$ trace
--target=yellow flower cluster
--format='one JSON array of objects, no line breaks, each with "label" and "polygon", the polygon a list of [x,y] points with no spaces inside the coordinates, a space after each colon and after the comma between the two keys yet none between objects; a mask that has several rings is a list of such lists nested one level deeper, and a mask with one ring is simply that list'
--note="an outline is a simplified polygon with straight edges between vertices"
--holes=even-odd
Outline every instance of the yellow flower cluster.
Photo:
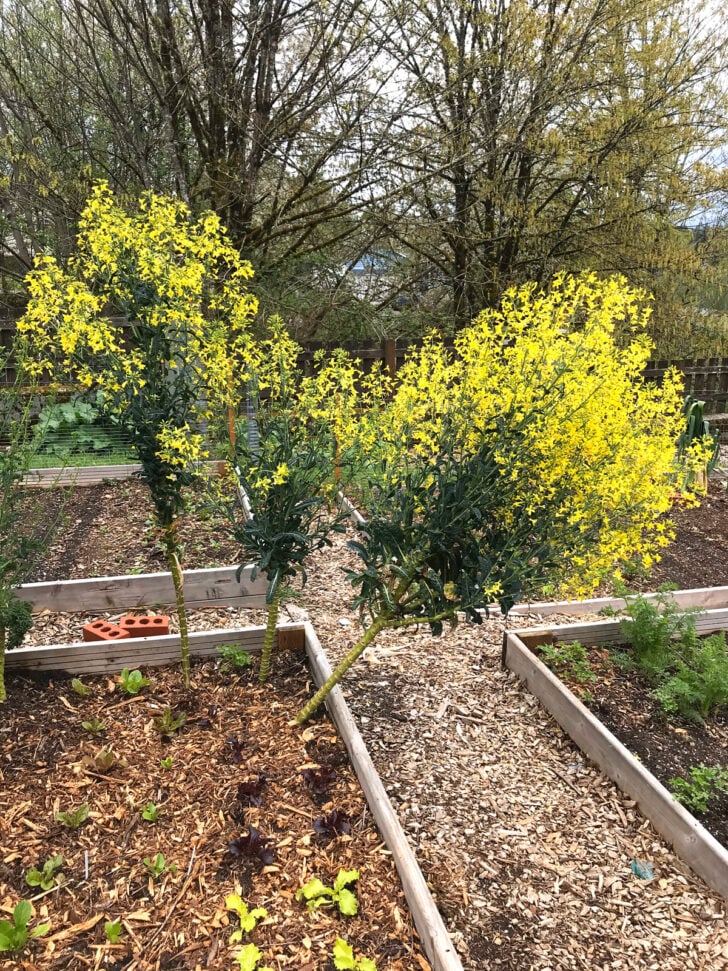
[{"label": "yellow flower cluster", "polygon": [[[191,430],[188,424],[178,427],[163,425],[157,432],[157,440],[158,444],[157,455],[159,459],[173,469],[180,468],[185,469],[208,456],[208,452],[204,448],[202,435]],[[174,471],[169,476],[175,476]]]},{"label": "yellow flower cluster", "polygon": [[669,509],[676,478],[675,444],[682,424],[680,379],[675,372],[667,375],[661,388],[645,382],[641,376],[652,347],[642,332],[651,307],[645,293],[631,289],[620,276],[603,281],[588,273],[580,277],[559,276],[545,293],[533,285],[507,292],[500,309],[486,311],[457,336],[454,354],[433,336],[405,363],[389,406],[368,408],[360,394],[357,428],[359,455],[371,459],[390,480],[404,474],[408,461],[425,460],[439,451],[444,433],[454,440],[463,462],[489,442],[499,467],[508,500],[487,512],[506,527],[537,521],[546,507],[553,521],[550,540],[560,547],[569,593],[586,594],[622,561],[638,561],[647,566],[669,539],[669,530],[661,516]]},{"label": "yellow flower cluster", "polygon": [[[141,198],[137,212],[131,215],[118,205],[106,182],[97,184],[80,219],[77,252],[63,269],[51,256],[40,257],[28,278],[30,299],[27,311],[18,326],[35,373],[50,372],[102,390],[107,408],[128,420],[133,411],[143,420],[146,402],[164,385],[162,398],[169,400],[170,377],[176,375],[177,387],[195,386],[189,418],[197,423],[211,417],[214,409],[234,403],[238,376],[252,347],[248,326],[257,309],[257,301],[246,289],[254,270],[240,258],[215,213],[206,213],[195,220],[181,201],[148,193]],[[158,457],[175,468],[202,457],[201,435],[189,433],[189,425],[162,414],[158,416]],[[115,326],[109,318],[115,314],[126,316],[126,326]]]}]

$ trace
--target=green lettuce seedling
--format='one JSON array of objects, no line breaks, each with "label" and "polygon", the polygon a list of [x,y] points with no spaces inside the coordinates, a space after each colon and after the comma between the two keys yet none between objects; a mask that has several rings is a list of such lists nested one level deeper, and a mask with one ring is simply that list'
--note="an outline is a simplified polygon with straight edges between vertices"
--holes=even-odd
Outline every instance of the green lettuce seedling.
[{"label": "green lettuce seedling", "polygon": [[355,894],[348,889],[348,885],[358,881],[360,875],[358,870],[340,870],[332,887],[327,887],[317,878],[313,878],[296,893],[296,900],[306,900],[309,910],[314,911],[325,905],[336,904],[341,913],[348,916],[356,915],[358,908],[358,903]]},{"label": "green lettuce seedling", "polygon": [[155,824],[159,819],[160,811],[158,807],[151,801],[142,808],[142,816],[144,820]]},{"label": "green lettuce seedling", "polygon": [[355,959],[352,947],[347,942],[340,938],[337,938],[334,945],[333,954],[335,968],[339,971],[377,971],[375,962],[370,959],[363,956]]},{"label": "green lettuce seedling", "polygon": [[121,671],[120,680],[122,689],[127,693],[131,695],[135,695],[139,693],[143,687],[151,684],[150,680],[144,677],[139,669],[130,671],[127,667]]},{"label": "green lettuce seedling", "polygon": [[32,904],[28,901],[22,900],[14,907],[12,921],[0,920],[0,952],[12,951],[17,953],[23,950],[28,941],[44,935],[51,928],[49,923],[41,924],[31,930],[28,929],[28,924],[32,915]]},{"label": "green lettuce seedling", "polygon": [[274,971],[269,967],[260,967],[258,963],[262,958],[262,952],[255,944],[249,943],[244,946],[236,956],[236,960],[239,965],[240,971]]},{"label": "green lettuce seedling", "polygon": [[226,908],[233,911],[239,916],[240,922],[240,929],[236,930],[230,937],[229,944],[242,942],[243,934],[251,932],[259,921],[264,919],[268,916],[266,908],[256,908],[249,910],[247,905],[237,893],[226,895],[225,902]]},{"label": "green lettuce seedling", "polygon": [[122,931],[122,923],[120,919],[115,920],[117,921],[106,921],[104,924],[104,932],[108,942],[113,945],[117,943]]},{"label": "green lettuce seedling", "polygon": [[89,813],[89,804],[82,804],[79,808],[74,811],[63,811],[55,814],[56,821],[72,829],[78,828],[88,819]]},{"label": "green lettuce seedling", "polygon": [[78,678],[73,678],[71,681],[71,688],[76,694],[82,697],[86,697],[91,695],[92,691],[90,687],[86,685]]},{"label": "green lettuce seedling", "polygon": [[95,716],[93,718],[87,721],[82,721],[82,726],[88,733],[94,737],[106,732],[106,724]]},{"label": "green lettuce seedling", "polygon": [[160,735],[165,736],[170,736],[176,731],[182,728],[186,723],[187,717],[185,712],[181,711],[176,714],[168,706],[162,714],[153,717],[153,725]]},{"label": "green lettuce seedling", "polygon": [[33,887],[40,886],[42,890],[47,891],[53,888],[55,884],[61,882],[64,874],[55,872],[63,865],[64,860],[63,856],[59,854],[48,859],[43,866],[42,872],[35,868],[31,868],[26,875],[26,881],[29,886]]},{"label": "green lettuce seedling", "polygon": [[143,861],[153,878],[158,878],[167,870],[173,877],[178,870],[174,864],[167,865],[165,858],[162,853],[157,853],[153,859],[149,857],[144,857]]}]

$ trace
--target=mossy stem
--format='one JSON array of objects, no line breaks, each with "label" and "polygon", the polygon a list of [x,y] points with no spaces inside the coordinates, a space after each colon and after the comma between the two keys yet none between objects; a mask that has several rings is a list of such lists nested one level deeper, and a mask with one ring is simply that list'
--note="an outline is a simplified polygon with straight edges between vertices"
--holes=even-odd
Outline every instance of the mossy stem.
[{"label": "mossy stem", "polygon": [[341,680],[367,647],[381,631],[392,624],[393,618],[391,614],[386,613],[378,615],[359,640],[316,693],[295,717],[296,724],[302,724],[312,716],[331,691]]},{"label": "mossy stem", "polygon": [[267,680],[270,669],[270,663],[276,632],[276,626],[279,612],[280,600],[280,594],[276,592],[268,607],[268,611],[266,629],[262,651],[259,675],[259,683],[263,684]]},{"label": "mossy stem", "polygon": [[0,703],[6,702],[5,673],[5,658],[6,636],[6,630],[5,625],[0,624]]}]

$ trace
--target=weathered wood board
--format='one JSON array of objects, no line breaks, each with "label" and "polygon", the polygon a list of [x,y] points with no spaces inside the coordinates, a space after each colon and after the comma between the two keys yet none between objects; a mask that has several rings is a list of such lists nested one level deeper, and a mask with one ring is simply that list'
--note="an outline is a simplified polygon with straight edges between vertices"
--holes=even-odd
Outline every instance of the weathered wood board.
[{"label": "weathered wood board", "polygon": [[[178,633],[144,638],[127,638],[114,641],[81,642],[21,648],[6,653],[6,670],[63,671],[74,674],[109,673],[121,671],[124,667],[157,666],[180,662],[180,639]],[[264,627],[246,627],[189,633],[190,656],[195,657],[215,656],[218,647],[234,644],[251,654],[261,653],[265,631]],[[277,628],[276,647],[280,650],[304,650],[303,624],[284,624]]]},{"label": "weathered wood board", "polygon": [[[23,485],[32,488],[48,488],[68,486],[86,486],[99,484],[111,480],[121,480],[139,476],[142,470],[141,463],[126,463],[119,465],[89,466],[72,466],[30,470],[23,478]],[[227,463],[219,461],[210,461],[203,464],[211,475],[221,474],[220,469]]]},{"label": "weathered wood board", "polygon": [[[104,611],[175,605],[176,601],[172,578],[169,572],[34,583],[22,585],[15,590],[18,598],[32,604],[34,610],[48,609],[55,612],[92,611]],[[267,582],[259,573],[255,581],[251,580],[252,566],[244,567],[239,582],[236,578],[237,566],[184,571],[185,601],[188,609],[211,606],[264,607]]]},{"label": "weathered wood board", "polygon": [[[396,864],[411,913],[433,971],[463,971],[463,967],[397,816],[340,689],[336,687],[327,698],[326,705],[348,750],[351,761],[366,797],[371,812]],[[323,684],[331,673],[330,665],[312,625],[305,623],[306,649],[317,686]]]}]

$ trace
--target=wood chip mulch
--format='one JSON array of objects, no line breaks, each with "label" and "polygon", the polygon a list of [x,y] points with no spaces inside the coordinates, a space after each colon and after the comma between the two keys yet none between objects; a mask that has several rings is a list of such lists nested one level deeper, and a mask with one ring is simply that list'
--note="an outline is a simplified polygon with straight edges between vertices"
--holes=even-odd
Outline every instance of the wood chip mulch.
[{"label": "wood chip mulch", "polygon": [[[551,971],[556,969],[674,971],[720,971],[728,968],[728,920],[725,901],[705,887],[652,829],[633,804],[583,756],[516,679],[500,670],[502,621],[491,620],[478,627],[463,625],[434,639],[427,631],[384,632],[342,684],[365,740],[434,892],[467,970]],[[148,538],[143,566],[133,541],[114,543],[132,504],[141,509],[145,497],[132,489],[116,507],[114,486],[102,495],[103,548],[92,545],[98,534],[91,517],[77,516],[76,548],[57,541],[53,559],[35,579],[127,572],[129,568],[163,569]],[[356,640],[360,631],[358,615],[349,608],[352,593],[341,569],[354,563],[343,537],[311,563],[303,600],[286,608],[289,619],[300,620],[307,610],[325,650],[335,662]],[[720,483],[712,485],[711,502],[697,518],[689,509],[678,523],[678,537],[659,577],[646,587],[672,578],[686,586],[728,584],[728,562],[719,547],[728,510]],[[215,540],[203,531],[190,531],[188,567],[235,563],[235,555],[215,557]],[[225,922],[221,901],[233,886],[228,881],[199,912]],[[642,881],[631,870],[631,861],[650,862],[655,879]],[[209,967],[229,967],[229,960],[219,963],[227,933],[212,927],[210,936],[223,942]],[[422,958],[416,951],[396,958],[404,969],[420,969]],[[513,620],[514,628],[544,623],[536,618]],[[398,909],[406,930],[396,939],[406,944],[409,925],[402,909]],[[204,969],[207,956],[203,947],[192,956]],[[694,559],[694,542],[707,539],[700,547],[704,563]],[[331,969],[318,950],[316,971]],[[68,618],[48,618],[48,624],[68,625]],[[269,899],[265,887],[252,902]],[[379,930],[372,948],[386,940]],[[23,860],[25,865],[39,862],[40,855]]]},{"label": "wood chip mulch", "polygon": [[[261,688],[252,677],[225,675],[212,660],[193,667],[193,691],[186,693],[178,670],[148,669],[151,685],[135,696],[125,694],[114,677],[86,677],[91,694],[80,698],[67,679],[8,677],[9,698],[0,709],[0,916],[7,919],[19,898],[33,899],[36,922],[50,921],[48,936],[34,941],[18,964],[7,954],[0,955],[0,966],[33,969],[108,969],[130,971],[234,968],[237,945],[228,945],[238,918],[225,907],[225,896],[237,890],[250,907],[265,907],[269,915],[244,941],[255,941],[272,969],[333,971],[332,948],[337,935],[377,962],[379,971],[427,971],[390,855],[372,822],[341,740],[325,717],[302,729],[288,724],[307,695],[307,676],[302,659],[280,656],[272,683]],[[340,869],[359,869],[357,916],[345,918],[329,907],[312,914],[294,895],[314,875],[331,887]],[[63,882],[47,892],[27,886],[26,873],[57,854],[63,855]],[[152,721],[167,708],[187,713],[186,726],[163,739]],[[250,833],[251,826],[262,835],[264,853],[248,858],[230,843]],[[87,805],[90,818],[76,830],[58,822],[55,815]],[[162,853],[168,869],[154,878],[143,861]],[[306,780],[305,770],[322,766],[332,769],[314,789]],[[106,942],[104,921],[122,921],[119,943]],[[100,768],[96,757],[101,749],[111,749],[118,759],[113,766]],[[144,820],[141,810],[151,801],[160,811],[157,823]],[[95,738],[81,725],[97,718],[106,728]],[[253,793],[238,792],[238,784],[251,782]]]},{"label": "wood chip mulch", "polygon": [[[514,676],[499,669],[503,620],[490,620],[479,627],[463,624],[435,639],[428,630],[383,632],[342,684],[370,752],[429,881],[467,971],[495,968],[516,971],[651,969],[662,971],[719,971],[728,967],[728,920],[726,902],[702,883],[652,828],[633,803],[584,756]],[[360,635],[357,615],[347,607],[352,593],[340,568],[355,565],[342,539],[335,551],[315,558],[305,590],[307,610],[324,647],[333,659],[339,659]],[[655,879],[640,880],[629,867],[632,860],[651,863]],[[513,628],[559,623],[556,617],[511,620]]]}]

